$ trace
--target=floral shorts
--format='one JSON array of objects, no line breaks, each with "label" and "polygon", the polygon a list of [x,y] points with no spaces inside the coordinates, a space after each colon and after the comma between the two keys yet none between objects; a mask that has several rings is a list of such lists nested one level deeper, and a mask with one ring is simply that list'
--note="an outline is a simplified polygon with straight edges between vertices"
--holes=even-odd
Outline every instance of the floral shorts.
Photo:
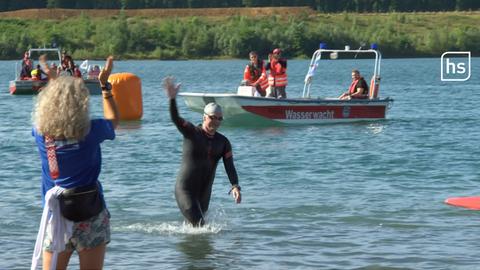
[{"label": "floral shorts", "polygon": [[[110,214],[106,208],[96,216],[93,217],[88,220],[80,222],[75,222],[74,224],[72,237],[69,240],[66,245],[66,251],[71,251],[76,250],[78,253],[84,249],[88,249],[96,247],[104,243],[110,243]],[[47,227],[45,238],[43,244],[43,250],[51,252],[52,236],[47,232],[51,231]],[[46,226],[50,227],[50,224]]]}]

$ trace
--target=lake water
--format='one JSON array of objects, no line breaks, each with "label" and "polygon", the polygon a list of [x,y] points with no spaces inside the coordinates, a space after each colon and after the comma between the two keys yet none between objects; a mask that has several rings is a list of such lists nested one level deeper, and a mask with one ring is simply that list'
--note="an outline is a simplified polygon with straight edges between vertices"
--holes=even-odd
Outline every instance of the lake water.
[{"label": "lake water", "polygon": [[[451,207],[442,203],[447,197],[480,195],[480,107],[480,58],[472,58],[472,77],[466,82],[440,82],[440,59],[387,59],[382,62],[382,82],[380,95],[393,97],[395,101],[385,121],[367,123],[254,128],[224,127],[219,130],[232,141],[236,166],[242,187],[243,202],[237,206],[228,195],[229,183],[222,164],[218,166],[207,226],[198,230],[184,225],[174,197],[174,184],[181,160],[181,137],[170,121],[166,99],[160,86],[163,76],[175,75],[182,83],[182,91],[197,92],[233,92],[240,81],[246,61],[238,60],[194,61],[116,61],[114,72],[131,72],[141,77],[143,86],[144,114],[142,122],[121,123],[116,140],[104,143],[101,179],[112,218],[112,241],[108,246],[105,264],[107,269],[479,269],[480,212]],[[12,96],[8,94],[8,81],[14,77],[14,61],[0,61],[0,247],[0,269],[28,269],[41,215],[40,161],[31,133],[32,96]],[[325,61],[320,68],[324,74],[314,79],[321,87],[313,90],[313,96],[337,96],[350,85],[350,70],[357,66],[369,79],[372,66],[368,61]],[[291,60],[288,67],[289,81],[287,92],[290,97],[299,97],[303,89],[303,81],[309,62],[305,60]],[[195,123],[201,122],[201,115],[188,111],[181,98],[178,103],[183,117]],[[101,97],[91,97],[92,116],[102,116]],[[70,264],[72,269],[78,269],[78,256],[74,255]]]}]

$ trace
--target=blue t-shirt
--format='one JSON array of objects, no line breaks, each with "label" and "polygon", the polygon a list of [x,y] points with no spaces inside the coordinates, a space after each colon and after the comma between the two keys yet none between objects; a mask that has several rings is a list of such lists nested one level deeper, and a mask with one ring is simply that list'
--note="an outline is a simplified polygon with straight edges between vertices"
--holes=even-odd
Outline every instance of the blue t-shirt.
[{"label": "blue t-shirt", "polygon": [[112,121],[103,119],[91,120],[90,131],[82,141],[55,141],[57,159],[59,170],[59,176],[54,182],[51,177],[50,173],[47,156],[44,136],[38,134],[34,127],[32,134],[35,138],[40,154],[42,165],[42,196],[43,200],[47,191],[56,185],[67,188],[92,185],[97,181],[101,170],[101,151],[100,144],[105,140],[114,140],[115,134]]}]

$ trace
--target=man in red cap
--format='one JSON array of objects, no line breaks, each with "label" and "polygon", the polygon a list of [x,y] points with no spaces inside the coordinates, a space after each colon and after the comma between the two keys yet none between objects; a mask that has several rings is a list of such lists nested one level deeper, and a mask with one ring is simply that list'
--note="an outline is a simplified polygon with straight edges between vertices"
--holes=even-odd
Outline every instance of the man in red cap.
[{"label": "man in red cap", "polygon": [[269,63],[265,66],[266,70],[271,70],[268,77],[268,81],[270,88],[270,92],[269,97],[282,98],[282,99],[287,97],[285,89],[288,83],[286,69],[287,71],[287,60],[281,57],[282,52],[280,48],[276,48],[269,56]]}]

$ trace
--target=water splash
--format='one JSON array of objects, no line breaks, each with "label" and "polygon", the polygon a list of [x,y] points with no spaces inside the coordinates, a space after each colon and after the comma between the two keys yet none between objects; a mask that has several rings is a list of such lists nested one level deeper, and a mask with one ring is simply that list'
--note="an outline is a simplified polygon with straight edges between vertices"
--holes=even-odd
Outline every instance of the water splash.
[{"label": "water splash", "polygon": [[162,223],[137,223],[125,226],[118,227],[113,229],[122,231],[137,232],[143,232],[151,234],[166,234],[170,235],[183,234],[193,235],[206,234],[216,234],[220,232],[223,227],[221,224],[209,223],[204,226],[200,227],[193,227],[192,225],[185,222],[166,222]]},{"label": "water splash", "polygon": [[190,224],[186,222],[172,222],[150,223],[136,223],[124,226],[114,227],[114,229],[119,231],[138,232],[142,232],[152,234],[158,234],[179,235],[183,234],[188,235],[215,234],[219,233],[223,230],[228,226],[227,221],[226,223],[227,218],[223,209],[219,209],[210,212],[206,219],[206,224],[201,227],[195,227]]},{"label": "water splash", "polygon": [[370,132],[375,135],[378,134],[382,133],[384,129],[384,125],[382,124],[376,123],[372,123],[374,124],[369,124],[367,127],[369,131]]}]

